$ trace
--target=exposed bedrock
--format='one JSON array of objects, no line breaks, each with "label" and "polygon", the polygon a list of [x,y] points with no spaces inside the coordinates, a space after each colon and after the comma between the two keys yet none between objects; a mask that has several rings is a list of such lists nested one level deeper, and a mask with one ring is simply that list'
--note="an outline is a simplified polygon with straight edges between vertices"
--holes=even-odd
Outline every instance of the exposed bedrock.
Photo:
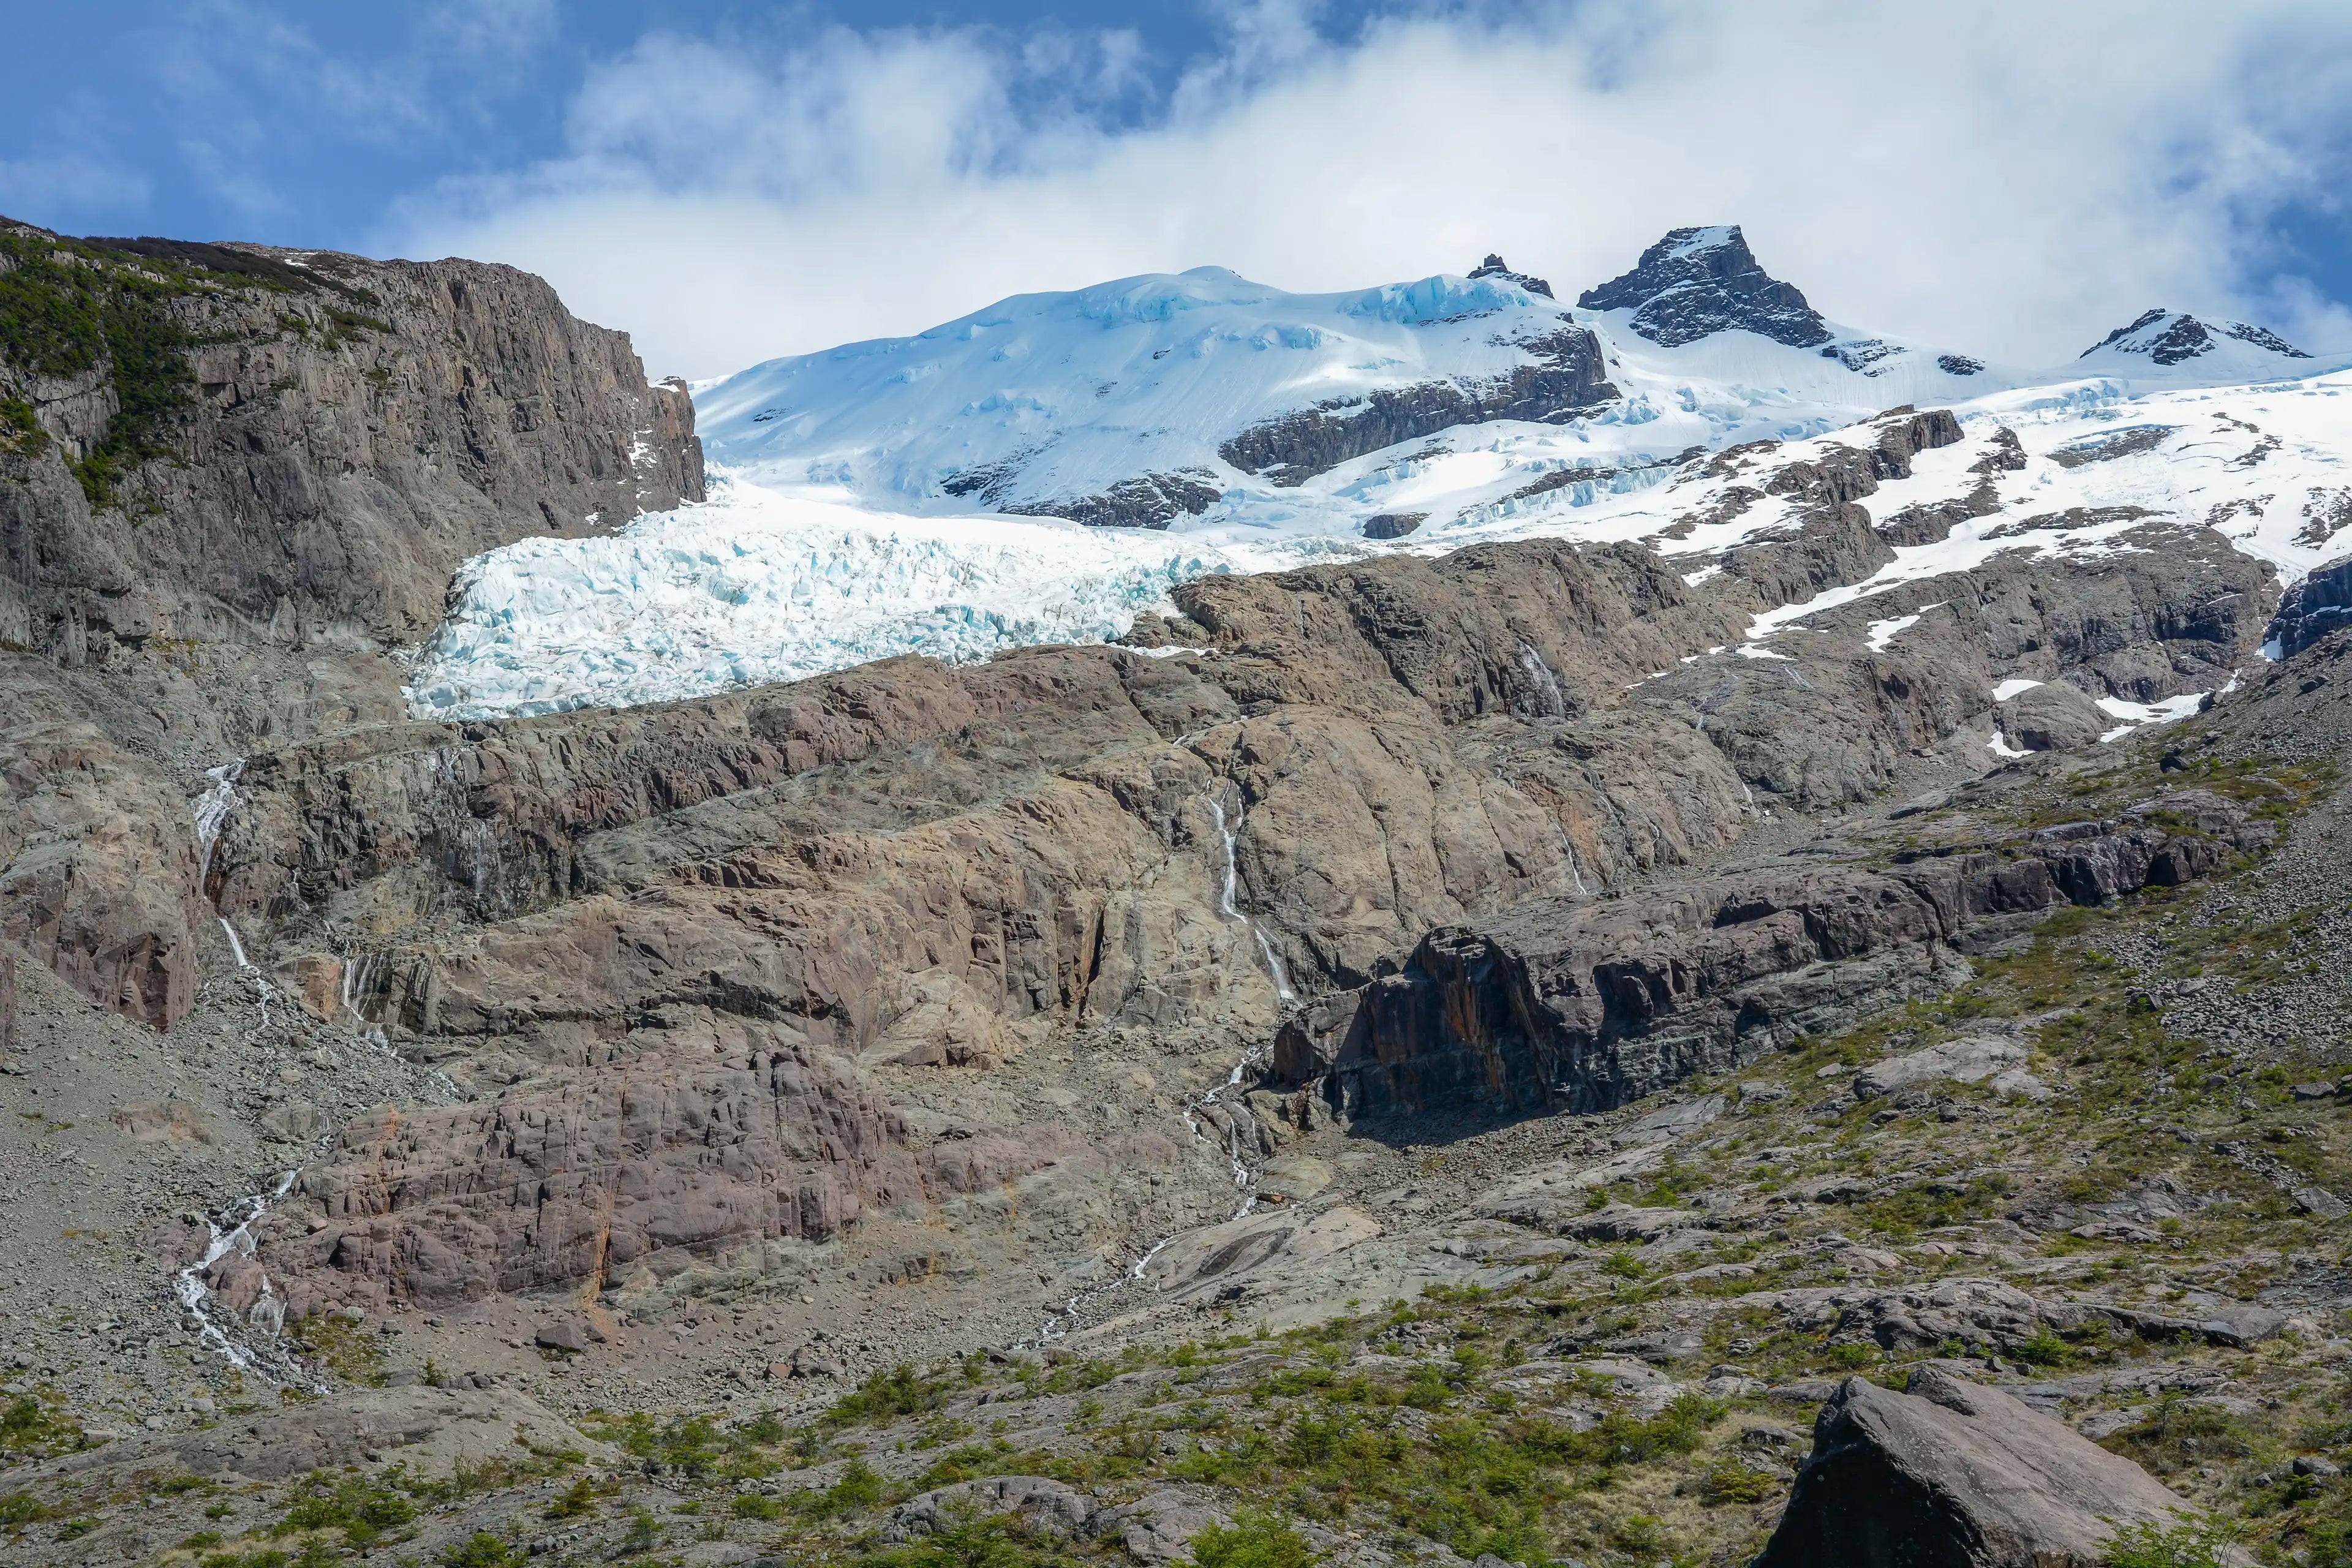
[{"label": "exposed bedrock", "polygon": [[385,655],[438,622],[453,572],[470,554],[524,537],[608,527],[704,493],[692,407],[682,385],[649,385],[625,335],[574,320],[545,282],[509,268],[455,260],[421,264],[238,246],[71,248],[37,228],[0,225],[0,271],[24,274],[21,309],[37,310],[58,276],[122,278],[160,349],[151,364],[119,366],[102,342],[71,372],[0,359],[0,395],[30,407],[39,433],[0,443],[0,927],[93,1001],[168,1028],[194,997],[194,950],[213,926],[197,889],[187,801],[208,765],[317,733],[400,720],[400,666]]},{"label": "exposed bedrock", "polygon": [[[0,485],[0,636],[78,664],[152,638],[367,637],[412,642],[438,622],[450,574],[466,556],[531,533],[576,533],[702,496],[701,456],[683,385],[649,385],[625,334],[576,321],[543,280],[508,267],[457,260],[416,264],[244,246],[224,248],[292,282],[255,288],[226,273],[159,274],[164,314],[186,339],[187,396],[156,433],[156,458],[129,466],[111,504],[95,508],[66,464],[92,451],[120,412],[111,361],[102,358],[78,381],[0,363],[0,382],[30,401],[50,440],[0,455],[11,484]],[[9,231],[31,246],[50,241],[38,230]]]},{"label": "exposed bedrock", "polygon": [[1151,473],[1123,480],[1097,494],[1008,502],[999,509],[1011,514],[1062,517],[1089,526],[1164,529],[1180,517],[1201,514],[1222,499],[1212,472],[1195,469],[1172,473]]},{"label": "exposed bedrock", "polygon": [[2286,659],[2324,639],[2329,633],[2347,624],[2347,616],[2352,616],[2352,558],[2317,567],[2284,595],[2269,630],[2269,639],[2276,644],[2275,658]]},{"label": "exposed bedrock", "polygon": [[1621,395],[1606,378],[1605,360],[1598,340],[1589,330],[1564,323],[1556,331],[1517,345],[1529,356],[1527,363],[1488,381],[1433,381],[1329,400],[1242,431],[1221,445],[1218,455],[1244,473],[1267,475],[1276,485],[1297,485],[1354,458],[1458,426],[1497,420],[1556,421],[1616,399]]},{"label": "exposed bedrock", "polygon": [[1677,346],[1727,329],[1746,330],[1792,346],[1808,347],[1829,341],[1831,330],[1795,287],[1769,277],[1756,260],[1738,226],[1675,229],[1644,250],[1632,270],[1580,295],[1578,304],[1588,310],[1634,310],[1633,331],[1662,345]]},{"label": "exposed bedrock", "polygon": [[873,1210],[930,1223],[972,1194],[1008,1192],[1024,1176],[1077,1152],[1049,1138],[959,1129],[914,1132],[900,1114],[784,1031],[718,1016],[678,1014],[641,1035],[641,1053],[593,1072],[569,1073],[488,1101],[404,1111],[386,1109],[342,1131],[338,1159],[308,1170],[257,1259],[226,1259],[215,1284],[231,1299],[256,1292],[265,1268],[297,1318],[332,1305],[404,1300],[433,1304],[584,1279],[592,1289],[750,1241],[824,1242]]},{"label": "exposed bedrock", "polygon": [[2235,851],[2266,843],[2269,831],[2230,803],[2200,790],[2164,795],[2121,820],[2053,827],[2011,846],[1912,856],[1881,872],[1854,867],[1778,868],[1654,887],[1636,900],[1536,903],[1488,926],[1433,931],[1391,973],[1314,1002],[1286,1020],[1273,1049],[1273,1077],[1349,1116],[1467,1102],[1507,1110],[1602,1111],[1693,1075],[1732,1068],[1805,1035],[1832,1032],[1873,1012],[1948,987],[1967,973],[1964,954],[2060,903],[2102,904],[2148,885],[2175,886],[2212,871]]}]

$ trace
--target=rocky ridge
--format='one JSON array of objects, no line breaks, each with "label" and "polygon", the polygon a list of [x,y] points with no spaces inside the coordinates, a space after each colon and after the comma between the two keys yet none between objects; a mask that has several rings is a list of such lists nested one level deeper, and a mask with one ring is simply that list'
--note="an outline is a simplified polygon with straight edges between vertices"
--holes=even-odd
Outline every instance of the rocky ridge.
[{"label": "rocky ridge", "polygon": [[1672,348],[1726,329],[1746,330],[1793,347],[1809,348],[1828,342],[1834,334],[1797,288],[1770,277],[1756,260],[1738,226],[1675,228],[1644,250],[1632,269],[1580,295],[1579,306],[1592,310],[1631,310],[1633,331],[1651,342]]}]

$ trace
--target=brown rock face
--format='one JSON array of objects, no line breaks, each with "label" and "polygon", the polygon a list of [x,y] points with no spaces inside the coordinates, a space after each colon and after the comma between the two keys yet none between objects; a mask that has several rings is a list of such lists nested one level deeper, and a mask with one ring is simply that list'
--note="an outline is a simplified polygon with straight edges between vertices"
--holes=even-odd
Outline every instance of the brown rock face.
[{"label": "brown rock face", "polygon": [[1878,873],[1853,867],[1759,871],[1653,889],[1640,899],[1588,905],[1540,901],[1486,929],[1447,928],[1426,936],[1402,970],[1318,1001],[1289,1017],[1276,1038],[1272,1070],[1281,1084],[1314,1090],[1344,1114],[1468,1100],[1515,1108],[1591,1111],[1610,1109],[1693,1074],[1737,1066],[1803,1034],[1830,1032],[1865,1014],[1949,985],[1970,942],[2061,902],[2099,904],[2149,885],[2177,885],[2216,868],[2233,845],[2251,847],[2267,836],[2231,804],[2199,790],[2159,800],[2195,819],[2195,830],[2179,833],[2138,819],[2055,827],[2001,851],[1930,855]]},{"label": "brown rock face", "polygon": [[156,825],[185,823],[187,805],[156,773],[117,748],[89,723],[37,723],[0,731],[0,941],[14,941],[93,1001],[160,1029],[171,1027],[192,1004],[195,986],[197,931],[209,918],[196,893],[196,859],[191,836],[156,831]]},{"label": "brown rock face", "polygon": [[[0,928],[96,1002],[168,1028],[193,997],[195,932],[211,922],[197,892],[186,798],[202,771],[262,742],[398,717],[397,668],[382,655],[436,624],[454,568],[472,553],[529,535],[605,527],[704,493],[691,405],[681,385],[649,386],[625,335],[574,321],[543,281],[503,267],[457,261],[419,264],[242,247],[77,247],[35,228],[5,226],[0,270],[51,265],[130,281],[146,293],[159,332],[177,336],[160,379],[131,377],[106,349],[71,373],[0,360],[0,395],[29,405],[40,434],[0,444]],[[70,467],[122,433],[125,388],[175,391],[93,498]]]},{"label": "brown rock face", "polygon": [[341,1158],[303,1176],[299,1205],[327,1222],[310,1235],[279,1236],[263,1254],[269,1269],[300,1279],[289,1300],[297,1317],[331,1301],[400,1300],[434,1304],[575,1279],[621,1279],[657,1253],[709,1251],[720,1243],[776,1237],[824,1241],[871,1205],[912,1207],[1019,1176],[1052,1153],[967,1139],[918,1152],[900,1117],[782,1031],[734,1026],[734,1049],[717,1061],[651,1053],[490,1101],[402,1112],[388,1109],[341,1133]]},{"label": "brown rock face", "polygon": [[2142,1470],[2006,1394],[1926,1367],[1914,1370],[1906,1393],[1885,1391],[1858,1377],[1848,1379],[1819,1414],[1813,1444],[1780,1524],[1757,1562],[1761,1568],[1837,1563],[1866,1568],[1929,1563],[1962,1568],[2094,1568],[2118,1524],[2171,1524],[2187,1504]]},{"label": "brown rock face", "polygon": [[[649,386],[625,335],[575,321],[544,281],[509,268],[458,260],[418,264],[240,246],[224,248],[295,282],[270,288],[227,272],[172,270],[175,258],[96,250],[71,261],[139,273],[169,293],[159,308],[188,340],[189,400],[156,434],[173,461],[139,463],[120,481],[112,504],[95,510],[65,465],[94,449],[120,410],[112,360],[62,380],[0,363],[0,384],[30,401],[50,440],[0,459],[16,483],[0,488],[0,637],[76,664],[151,638],[218,639],[243,621],[284,640],[364,635],[412,642],[436,624],[452,571],[466,556],[530,533],[575,533],[702,496],[701,458],[683,386]],[[20,226],[7,232],[35,248],[52,237]]]}]

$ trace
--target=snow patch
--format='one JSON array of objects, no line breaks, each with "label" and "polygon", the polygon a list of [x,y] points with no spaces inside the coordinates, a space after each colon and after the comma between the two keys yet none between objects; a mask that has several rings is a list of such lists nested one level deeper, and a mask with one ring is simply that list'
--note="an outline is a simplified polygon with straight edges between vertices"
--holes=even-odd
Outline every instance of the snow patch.
[{"label": "snow patch", "polygon": [[1884,652],[1900,633],[1917,624],[1922,616],[1916,613],[1894,618],[1875,620],[1869,623],[1866,647],[1873,652]]}]

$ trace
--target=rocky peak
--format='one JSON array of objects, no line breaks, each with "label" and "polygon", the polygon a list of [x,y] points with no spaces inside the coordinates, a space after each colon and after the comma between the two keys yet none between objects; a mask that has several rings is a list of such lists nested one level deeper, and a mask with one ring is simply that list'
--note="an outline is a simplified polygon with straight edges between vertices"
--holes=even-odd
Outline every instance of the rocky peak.
[{"label": "rocky peak", "polygon": [[1499,254],[1489,253],[1478,268],[1473,269],[1467,276],[1473,279],[1493,277],[1513,283],[1530,293],[1549,299],[1554,298],[1552,288],[1546,279],[1509,269]]},{"label": "rocky peak", "polygon": [[1662,346],[1679,346],[1725,330],[1746,330],[1794,347],[1813,347],[1832,338],[1832,331],[1795,287],[1769,277],[1755,259],[1738,226],[1675,228],[1643,252],[1634,268],[1580,296],[1579,304],[1591,310],[1633,310],[1633,330]]},{"label": "rocky peak", "polygon": [[2083,358],[2108,347],[2118,353],[2147,355],[2155,364],[2169,366],[2205,355],[2220,346],[2219,338],[2233,339],[2285,358],[2308,359],[2312,356],[2266,329],[2234,321],[2203,321],[2189,314],[2158,308],[2148,310],[2084,352]]}]

